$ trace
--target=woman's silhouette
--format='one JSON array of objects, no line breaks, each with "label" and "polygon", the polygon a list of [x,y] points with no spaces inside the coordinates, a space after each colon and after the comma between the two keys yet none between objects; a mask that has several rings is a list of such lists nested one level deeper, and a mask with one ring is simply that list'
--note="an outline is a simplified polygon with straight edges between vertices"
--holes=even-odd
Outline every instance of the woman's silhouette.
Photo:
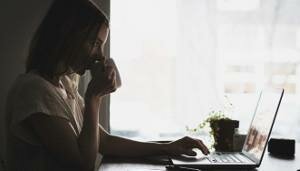
[{"label": "woman's silhouette", "polygon": [[[98,152],[103,155],[134,157],[160,155],[196,155],[192,148],[199,148],[205,155],[209,152],[201,140],[186,137],[169,143],[158,143],[138,142],[109,134],[98,124],[99,118],[100,105],[104,96],[117,90],[118,86],[118,73],[112,60],[105,57],[103,51],[109,32],[109,22],[106,16],[92,3],[87,0],[55,0],[44,19],[38,28],[32,40],[26,66],[26,73],[20,75],[15,81],[8,94],[6,109],[7,136],[8,146],[7,150],[8,170],[20,170],[27,171],[38,170],[42,171],[77,170],[94,170]],[[80,96],[77,90],[77,80],[80,75],[84,74],[86,70],[92,70],[92,79],[88,85],[84,98]]]}]

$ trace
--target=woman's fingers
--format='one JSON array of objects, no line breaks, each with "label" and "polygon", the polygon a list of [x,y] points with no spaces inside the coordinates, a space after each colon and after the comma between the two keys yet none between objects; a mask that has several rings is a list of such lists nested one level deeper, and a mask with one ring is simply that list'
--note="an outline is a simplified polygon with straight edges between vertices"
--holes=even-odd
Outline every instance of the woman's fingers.
[{"label": "woman's fingers", "polygon": [[104,70],[105,71],[99,70],[97,70],[97,72],[95,76],[96,76],[95,78],[100,82],[108,84],[108,86],[109,88],[111,84],[115,82],[116,78],[116,72],[114,68],[109,66],[106,66]]},{"label": "woman's fingers", "polygon": [[196,152],[191,149],[187,149],[183,151],[183,154],[190,156],[195,156],[198,154]]},{"label": "woman's fingers", "polygon": [[116,72],[114,68],[109,68],[107,72],[108,79],[110,79],[115,80],[116,78]]},{"label": "woman's fingers", "polygon": [[195,156],[198,154],[196,152],[189,148],[187,148],[180,146],[175,147],[172,151],[170,151],[167,153],[170,155],[178,156],[182,155]]},{"label": "woman's fingers", "polygon": [[205,153],[205,155],[209,154],[209,150],[208,149],[201,140],[197,139],[194,139],[189,137],[185,137],[184,139],[186,142],[188,148],[197,148],[201,150],[204,155]]},{"label": "woman's fingers", "polygon": [[113,92],[116,91],[116,73],[115,69],[111,66],[109,65],[105,65],[104,68],[100,68],[103,66],[100,64],[95,64],[93,70],[90,71],[93,71],[92,75],[92,79],[90,83],[91,91],[94,94],[100,95],[100,96],[108,94]]},{"label": "woman's fingers", "polygon": [[209,154],[209,152],[208,148],[204,145],[202,141],[197,139],[194,139],[192,140],[194,144],[194,148],[197,148],[201,150],[204,155],[205,153],[205,155]]},{"label": "woman's fingers", "polygon": [[98,73],[103,73],[105,70],[105,66],[104,62],[99,62],[97,63],[93,63],[91,66],[91,70],[90,68],[91,75],[94,77],[96,77],[100,74]]},{"label": "woman's fingers", "polygon": [[112,79],[109,80],[111,81],[109,86],[108,89],[108,93],[112,93],[112,92],[116,91],[116,80],[112,78]]},{"label": "woman's fingers", "polygon": [[182,154],[191,156],[195,156],[198,154],[192,149],[196,148],[200,149],[202,152],[202,153],[206,155],[209,154],[209,150],[208,149],[201,140],[197,139],[194,139],[189,137],[185,137],[178,140],[172,142],[168,145],[169,147],[168,149],[167,147],[168,154],[173,155],[182,155]]},{"label": "woman's fingers", "polygon": [[199,145],[201,148],[202,149],[203,149],[202,153],[204,150],[204,154],[206,154],[206,155],[210,153],[208,149],[204,144],[202,140],[197,140],[196,138],[196,141]]}]

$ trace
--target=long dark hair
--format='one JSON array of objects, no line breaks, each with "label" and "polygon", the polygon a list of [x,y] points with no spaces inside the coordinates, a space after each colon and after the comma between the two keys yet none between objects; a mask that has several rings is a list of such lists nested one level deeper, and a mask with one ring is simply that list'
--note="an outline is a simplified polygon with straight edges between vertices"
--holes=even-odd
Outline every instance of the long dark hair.
[{"label": "long dark hair", "polygon": [[[83,48],[84,44],[87,40],[92,38],[95,42],[97,33],[94,31],[99,29],[104,22],[108,27],[109,23],[108,18],[95,5],[88,0],[54,0],[48,12],[38,28],[32,39],[26,64],[26,74],[30,71],[34,70],[43,75],[52,78],[55,76],[59,76],[67,72],[70,66],[70,64],[78,55]],[[63,70],[57,73],[57,68],[60,63],[63,63]]]}]

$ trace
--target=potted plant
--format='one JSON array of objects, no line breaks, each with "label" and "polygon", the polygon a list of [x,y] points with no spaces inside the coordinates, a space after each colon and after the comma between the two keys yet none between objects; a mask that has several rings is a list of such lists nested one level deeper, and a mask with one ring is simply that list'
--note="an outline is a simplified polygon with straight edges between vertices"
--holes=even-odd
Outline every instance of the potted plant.
[{"label": "potted plant", "polygon": [[[213,111],[209,112],[208,117],[195,128],[191,129],[190,130],[187,126],[187,130],[191,132],[196,132],[205,127],[209,127],[209,132],[210,136],[213,140],[212,147],[210,148],[214,148],[217,151],[226,151],[224,152],[233,151],[234,149],[234,144],[233,140],[236,128],[240,127],[239,126],[239,121],[237,120],[233,120],[229,118],[225,115],[225,111],[227,110],[211,110]],[[231,102],[229,104],[232,106]]]}]

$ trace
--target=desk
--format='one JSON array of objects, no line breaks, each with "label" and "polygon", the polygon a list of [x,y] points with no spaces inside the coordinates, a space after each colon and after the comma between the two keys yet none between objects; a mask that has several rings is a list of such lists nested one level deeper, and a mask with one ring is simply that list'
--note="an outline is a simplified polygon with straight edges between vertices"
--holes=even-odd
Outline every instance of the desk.
[{"label": "desk", "polygon": [[[146,160],[146,159],[107,159],[104,158],[103,162],[100,166],[99,171],[167,171],[164,166],[169,163],[166,159],[162,158],[151,158]],[[288,159],[281,159],[271,156],[266,150],[262,163],[260,167],[253,170],[264,171],[295,171],[300,168],[300,143],[296,143],[296,152],[295,157],[296,158],[287,160]]]}]

